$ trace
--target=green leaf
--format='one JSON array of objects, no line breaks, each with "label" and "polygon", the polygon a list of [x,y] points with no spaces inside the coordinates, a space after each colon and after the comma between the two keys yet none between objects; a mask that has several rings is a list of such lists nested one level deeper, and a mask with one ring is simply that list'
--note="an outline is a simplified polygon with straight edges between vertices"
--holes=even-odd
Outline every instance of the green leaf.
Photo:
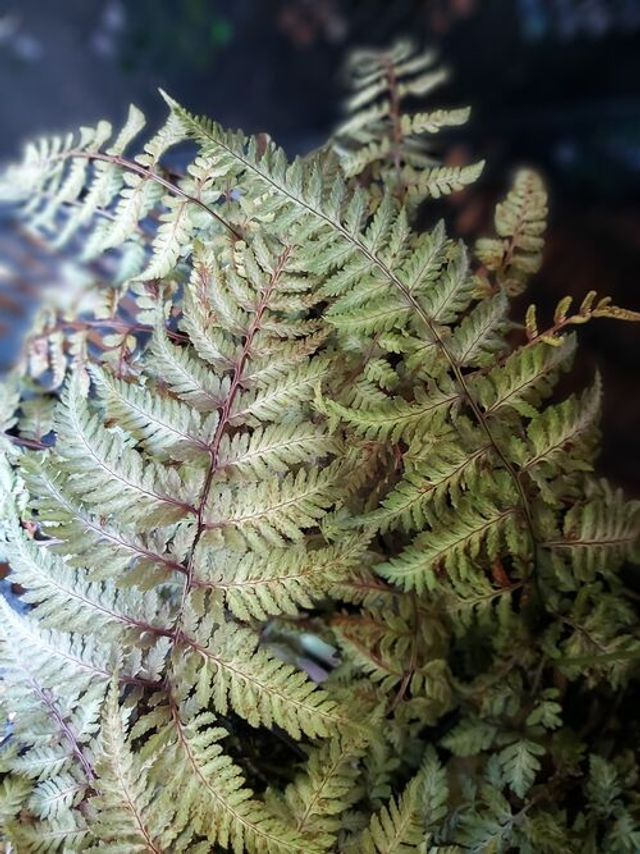
[{"label": "green leaf", "polygon": [[541,768],[541,764],[537,757],[545,755],[545,749],[540,745],[527,739],[523,739],[505,747],[499,754],[499,759],[506,781],[518,797],[524,798],[533,784],[536,774]]}]

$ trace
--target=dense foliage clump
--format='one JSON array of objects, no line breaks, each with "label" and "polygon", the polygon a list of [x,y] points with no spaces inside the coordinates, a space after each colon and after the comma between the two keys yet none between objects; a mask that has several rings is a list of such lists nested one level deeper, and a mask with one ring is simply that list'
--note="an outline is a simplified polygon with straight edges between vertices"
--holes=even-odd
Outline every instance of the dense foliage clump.
[{"label": "dense foliage clump", "polygon": [[[495,214],[496,235],[470,249],[449,236],[441,222],[417,229],[417,206],[474,180],[482,167],[449,168],[436,163],[431,136],[466,119],[465,110],[406,114],[405,99],[422,97],[443,79],[431,60],[404,45],[356,56],[347,118],[327,147],[290,163],[271,139],[227,131],[171,101],[167,124],[135,155],[126,154],[145,123],[135,107],[115,140],[106,122],[70,137],[37,142],[4,177],[3,195],[21,204],[28,224],[83,261],[84,277],[64,306],[50,298],[36,320],[21,363],[2,389],[0,543],[20,597],[2,604],[2,704],[8,724],[1,757],[0,809],[6,851],[293,852],[396,854],[403,852],[636,852],[640,847],[637,739],[634,721],[640,640],[637,600],[628,564],[639,557],[640,507],[594,473],[602,392],[597,375],[585,390],[566,396],[558,385],[574,359],[578,326],[596,317],[639,319],[590,292],[576,309],[563,299],[546,326],[531,307],[520,325],[511,307],[541,263],[547,200],[539,177],[523,170]],[[169,147],[195,141],[196,152],[182,178],[164,166]]]}]

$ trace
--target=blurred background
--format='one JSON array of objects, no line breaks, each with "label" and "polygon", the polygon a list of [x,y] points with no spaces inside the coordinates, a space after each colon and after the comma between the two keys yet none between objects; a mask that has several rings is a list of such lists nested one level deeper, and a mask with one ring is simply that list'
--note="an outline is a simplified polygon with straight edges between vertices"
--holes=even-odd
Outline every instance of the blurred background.
[{"label": "blurred background", "polygon": [[[452,73],[450,83],[434,97],[437,106],[473,105],[472,123],[445,141],[449,163],[487,158],[487,169],[476,186],[434,206],[427,216],[445,216],[452,228],[469,239],[491,231],[493,206],[506,189],[515,166],[532,164],[545,175],[551,196],[551,221],[544,267],[528,297],[550,312],[564,293],[583,295],[591,288],[629,308],[640,310],[640,0],[85,0],[0,0],[0,161],[19,156],[21,141],[38,133],[72,129],[103,117],[122,124],[130,100],[144,109],[153,127],[162,121],[165,108],[156,91],[160,85],[191,110],[209,115],[226,125],[270,133],[293,155],[323,142],[339,116],[343,92],[340,68],[352,46],[389,44],[397,35],[409,35],[427,45],[435,45]],[[606,321],[582,329],[584,347],[574,382],[587,383],[598,365],[605,382],[603,471],[634,494],[640,495],[640,385],[640,327]],[[56,279],[56,260],[42,247],[25,239],[7,212],[0,211],[0,372],[10,366],[40,287]]]}]

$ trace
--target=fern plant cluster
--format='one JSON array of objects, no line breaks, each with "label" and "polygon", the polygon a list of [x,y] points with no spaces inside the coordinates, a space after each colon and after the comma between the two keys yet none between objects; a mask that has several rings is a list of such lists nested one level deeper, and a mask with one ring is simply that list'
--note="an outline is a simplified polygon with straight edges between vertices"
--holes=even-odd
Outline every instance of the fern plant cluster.
[{"label": "fern plant cluster", "polygon": [[[405,100],[426,94],[444,78],[429,58],[403,43],[356,56],[347,119],[325,148],[292,162],[267,136],[251,138],[192,115],[168,97],[168,122],[135,154],[129,154],[145,122],[135,107],[115,139],[106,122],[69,137],[39,141],[4,175],[3,196],[20,204],[28,225],[80,258],[86,273],[66,306],[48,302],[38,318],[21,363],[2,388],[0,528],[2,553],[27,613],[2,602],[2,703],[7,730],[0,755],[2,832],[7,853],[89,851],[394,854],[405,852],[636,852],[640,847],[636,719],[640,626],[630,564],[639,559],[640,507],[594,473],[603,390],[597,374],[585,390],[566,396],[562,383],[575,355],[579,325],[598,317],[639,318],[590,292],[577,308],[564,298],[549,321],[511,308],[541,264],[547,208],[545,189],[537,175],[523,170],[496,211],[495,234],[467,248],[438,223],[418,229],[417,206],[472,181],[481,167],[452,170],[437,164],[431,135],[467,119],[464,110],[405,113]],[[179,177],[166,166],[166,151],[187,141],[196,148],[186,172]]]}]

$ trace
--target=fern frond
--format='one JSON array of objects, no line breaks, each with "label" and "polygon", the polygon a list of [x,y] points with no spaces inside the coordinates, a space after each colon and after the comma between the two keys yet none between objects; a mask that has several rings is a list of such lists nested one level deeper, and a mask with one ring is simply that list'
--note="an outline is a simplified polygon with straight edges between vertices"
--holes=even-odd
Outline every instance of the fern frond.
[{"label": "fern frond", "polygon": [[46,680],[45,685],[55,686],[61,683],[65,684],[68,690],[74,688],[79,691],[87,688],[94,680],[108,682],[114,664],[120,662],[122,657],[118,646],[114,643],[97,642],[91,637],[75,636],[57,631],[41,629],[33,617],[18,615],[4,600],[0,600],[0,607],[3,617],[3,639],[5,644],[19,642],[23,649],[23,655],[26,661],[41,662],[44,658],[49,662],[44,676]]},{"label": "fern frond", "polygon": [[39,525],[54,540],[46,545],[49,550],[64,554],[73,565],[93,565],[96,579],[113,577],[134,565],[142,576],[146,570],[160,569],[166,572],[185,570],[172,554],[162,554],[152,542],[148,542],[128,527],[110,523],[101,514],[99,504],[92,512],[83,505],[74,489],[70,488],[67,477],[48,458],[40,459],[23,456],[21,472],[30,492],[34,496],[33,507],[38,512]]},{"label": "fern frond", "polygon": [[[366,523],[383,532],[399,527],[407,531],[424,527],[428,523],[435,524],[437,518],[445,509],[449,498],[455,507],[465,491],[470,491],[478,485],[482,465],[487,463],[490,447],[481,444],[477,450],[467,451],[454,441],[441,437],[435,448],[414,462],[396,486],[385,497],[378,509],[367,515]],[[410,448],[407,460],[412,461]]]},{"label": "fern frond", "polygon": [[364,752],[363,743],[345,738],[334,738],[312,751],[307,762],[304,773],[298,775],[284,792],[284,800],[297,830],[308,836],[318,850],[327,851],[335,850],[336,838],[341,826],[341,816],[358,798],[359,792],[355,785],[360,772],[358,761]]},{"label": "fern frond", "polygon": [[[384,242],[393,236],[396,219],[391,202],[374,219],[364,234],[360,233],[361,221],[354,222],[355,230],[341,220],[343,192],[337,184],[328,197],[324,195],[323,178],[316,165],[310,175],[305,175],[301,160],[288,165],[282,151],[270,144],[259,158],[254,143],[246,144],[242,137],[225,132],[212,122],[195,118],[174,102],[169,102],[184,124],[186,129],[205,149],[221,169],[231,176],[240,177],[250,193],[262,200],[255,214],[263,219],[276,214],[281,228],[296,222],[297,242],[308,241],[314,235],[313,247],[320,242],[324,250],[321,263],[317,250],[309,261],[312,271],[325,275],[336,269],[323,286],[326,293],[335,294],[349,290],[358,282],[357,289],[366,288],[370,299],[382,288],[397,291],[404,304],[416,310],[416,299],[411,292],[415,278],[415,265],[405,261],[405,271],[396,274],[385,262]],[[461,253],[457,264],[451,265],[451,294],[461,291],[459,299],[470,299],[471,289]],[[419,316],[427,327],[427,334],[433,337],[433,325],[438,319],[429,317],[427,309],[418,304]],[[418,257],[433,256],[432,240],[425,245],[424,240]],[[440,301],[435,299],[436,308]]]},{"label": "fern frond", "polygon": [[121,851],[124,844],[130,852],[150,852],[160,854],[169,850],[163,839],[162,817],[155,802],[147,768],[133,752],[128,741],[119,703],[117,683],[113,682],[105,706],[97,764],[98,776],[96,786],[98,793],[91,801],[91,833],[99,842],[98,849],[115,852]]},{"label": "fern frond", "polygon": [[239,392],[236,397],[231,415],[234,421],[239,424],[245,423],[257,425],[261,422],[267,422],[282,419],[283,410],[295,414],[307,405],[311,390],[324,378],[330,366],[323,357],[317,357],[302,365],[285,372],[266,377],[260,388]]},{"label": "fern frond", "polygon": [[595,318],[608,318],[634,322],[640,321],[640,312],[636,312],[613,305],[610,297],[597,298],[596,291],[589,291],[583,299],[579,308],[575,313],[571,313],[572,297],[568,296],[560,300],[554,312],[553,324],[549,329],[542,331],[538,330],[537,311],[535,304],[530,305],[526,315],[526,332],[529,342],[542,341],[553,346],[559,346],[563,339],[563,333],[567,326],[584,324]]},{"label": "fern frond", "polygon": [[20,400],[20,408],[19,431],[21,436],[39,441],[53,430],[55,405],[51,399],[44,397],[37,397],[30,400]]},{"label": "fern frond", "polygon": [[416,204],[426,199],[438,199],[442,197],[461,190],[478,180],[484,170],[485,160],[464,166],[437,166],[419,171],[415,169],[405,169],[403,175],[405,183],[409,188],[407,196],[408,202]]},{"label": "fern frond", "polygon": [[[360,55],[349,119],[335,144],[291,162],[270,139],[228,131],[173,104],[167,126],[135,157],[124,152],[144,123],[136,110],[114,144],[107,125],[34,148],[11,179],[20,181],[27,220],[63,242],[74,236],[88,257],[116,248],[119,286],[95,292],[97,276],[80,283],[69,302],[48,302],[32,330],[28,356],[0,395],[0,559],[11,564],[0,609],[3,733],[0,755],[0,812],[6,844],[18,851],[151,851],[171,853],[300,854],[481,850],[619,850],[635,843],[634,757],[612,738],[629,703],[640,645],[633,576],[621,567],[640,558],[640,506],[592,476],[601,385],[558,403],[560,372],[569,366],[577,342],[567,329],[595,317],[638,318],[590,292],[575,311],[567,297],[558,303],[550,329],[540,332],[534,307],[521,327],[511,323],[509,302],[540,264],[547,198],[537,178],[524,172],[496,215],[498,240],[480,242],[478,266],[440,224],[419,233],[412,221],[418,201],[460,187],[479,167],[450,168],[435,161],[421,139],[467,120],[466,110],[403,113],[403,97],[423,97],[444,79],[434,60],[405,43]],[[167,147],[188,137],[198,147],[182,179],[162,168]],[[586,743],[596,733],[607,757],[581,782]],[[612,791],[605,797],[592,779],[601,771]]]},{"label": "fern frond", "polygon": [[345,663],[336,673],[336,678],[353,679],[355,673],[364,673],[391,701],[391,712],[404,700],[408,703],[403,713],[407,718],[418,719],[424,724],[438,719],[451,702],[451,693],[448,683],[450,676],[446,662],[442,659],[443,647],[442,630],[434,616],[428,617],[429,612],[415,594],[397,594],[378,597],[377,601],[371,597],[359,615],[340,614],[332,620],[331,627],[342,652]]},{"label": "fern frond", "polygon": [[184,489],[179,475],[174,469],[164,468],[155,463],[145,464],[140,454],[129,445],[123,432],[106,429],[91,411],[76,381],[72,381],[65,389],[56,427],[58,435],[57,449],[70,476],[68,482],[77,494],[81,494],[84,502],[95,506],[99,504],[102,514],[127,512],[134,523],[149,528],[176,521],[193,510],[188,502],[182,499]]},{"label": "fern frond", "polygon": [[30,810],[41,820],[54,820],[69,811],[80,802],[86,789],[86,783],[78,782],[71,774],[64,774],[39,782],[34,788],[28,804]]},{"label": "fern frond", "polygon": [[[257,548],[264,541],[276,546],[283,546],[285,537],[296,542],[302,539],[304,529],[313,528],[335,500],[334,490],[340,475],[340,468],[300,469],[295,475],[289,473],[282,478],[270,477],[262,481],[251,490],[239,486],[230,490],[226,485],[211,489],[208,500],[205,525],[210,529],[227,530],[241,534],[253,548]],[[231,514],[225,510],[230,503],[234,509]]]},{"label": "fern frond", "polygon": [[411,287],[412,294],[424,289],[424,295],[421,294],[420,305],[423,311],[429,316],[431,323],[444,325],[453,323],[468,306],[472,298],[475,284],[469,274],[468,262],[464,248],[459,244],[451,252],[449,262],[439,276],[438,287],[423,287],[429,282],[424,280],[424,276],[416,277],[416,285],[420,285],[420,290],[416,287]]},{"label": "fern frond", "polygon": [[[390,645],[390,637],[397,641],[397,633],[393,632],[382,614],[380,620],[363,619],[356,622],[338,617],[331,623],[337,644],[343,655],[349,662],[349,672],[356,671],[366,674],[374,683],[378,683],[385,692],[389,693],[401,683],[405,674],[400,662],[386,648],[384,652],[379,649],[382,640],[386,645]],[[401,631],[407,628],[403,625]]]},{"label": "fern frond", "polygon": [[157,379],[165,383],[168,388],[182,400],[201,412],[213,412],[221,406],[227,389],[224,381],[215,376],[197,356],[191,346],[179,346],[171,342],[163,326],[156,328],[151,345],[151,351],[154,357],[153,371]]},{"label": "fern frond", "polygon": [[[519,529],[514,506],[507,506],[504,510],[487,500],[480,505],[478,501],[461,500],[456,509],[456,514],[439,519],[439,529],[421,534],[401,554],[376,568],[381,575],[407,589],[416,589],[418,593],[428,590],[433,590],[437,582],[437,570],[444,569],[464,578],[473,571],[482,545],[486,548],[491,559],[498,556],[505,537],[509,538],[511,550],[517,554],[526,548],[526,535]],[[505,484],[506,494],[509,495],[509,487]]]},{"label": "fern frond", "polygon": [[505,332],[509,325],[507,318],[509,305],[505,293],[500,291],[496,295],[481,302],[464,318],[454,332],[449,343],[449,349],[454,359],[461,365],[467,367],[487,367],[498,353],[506,349]]},{"label": "fern frond", "polygon": [[[171,850],[188,850],[189,836],[196,833],[213,844],[239,853],[247,851],[257,854],[290,854],[294,852],[319,851],[308,838],[285,825],[269,812],[246,785],[241,770],[224,751],[221,743],[228,735],[227,731],[216,724],[215,716],[207,712],[193,713],[175,705],[163,710],[161,719],[152,721],[158,732],[151,738],[157,752],[149,774],[161,787],[158,797],[158,809],[172,817],[172,833],[179,837]],[[146,723],[144,718],[136,728],[138,732]]]},{"label": "fern frond", "polygon": [[534,782],[536,772],[540,770],[541,764],[537,756],[544,755],[545,751],[541,745],[529,740],[520,740],[504,748],[498,755],[505,777],[511,787],[518,797],[524,798]]},{"label": "fern frond", "polygon": [[[85,635],[95,634],[108,640],[122,641],[126,630],[163,632],[163,625],[156,622],[164,610],[153,593],[147,592],[142,603],[133,592],[120,591],[110,582],[87,582],[81,571],[69,568],[59,556],[48,553],[46,543],[37,544],[27,538],[15,524],[4,549],[11,562],[12,572],[15,582],[27,589],[22,599],[35,605],[34,615],[42,625]],[[168,615],[165,611],[165,632]]]},{"label": "fern frond", "polygon": [[359,852],[363,854],[409,854],[409,852],[419,851],[425,844],[425,830],[421,816],[420,794],[421,782],[419,777],[413,779],[407,786],[399,799],[392,798],[372,818],[368,828],[346,849],[349,854]]},{"label": "fern frond", "polygon": [[335,440],[314,424],[294,422],[258,427],[250,434],[240,432],[232,437],[224,436],[220,451],[220,464],[227,467],[241,478],[262,478],[267,476],[269,472],[283,472],[293,465],[315,458],[321,458],[337,450]]},{"label": "fern frond", "polygon": [[534,417],[543,398],[550,394],[559,371],[569,367],[576,348],[576,338],[568,335],[560,347],[538,346],[521,348],[510,355],[503,366],[496,367],[486,376],[478,379],[478,396],[487,413],[495,413],[506,407],[512,408],[522,415],[529,417]]},{"label": "fern frond", "polygon": [[257,639],[254,633],[245,628],[229,624],[220,628],[211,640],[196,638],[198,654],[203,661],[198,679],[199,689],[212,697],[216,710],[225,715],[230,706],[253,726],[263,725],[269,727],[277,725],[299,740],[303,732],[314,737],[327,737],[333,732],[347,730],[354,726],[353,718],[303,673],[275,658],[264,648],[257,649]]},{"label": "fern frond", "polygon": [[[181,258],[191,243],[191,237],[196,228],[191,216],[192,208],[189,199],[170,197],[165,200],[166,210],[159,216],[160,224],[152,246],[153,255],[141,278],[148,280],[158,279],[168,275],[175,269]],[[200,187],[204,183],[203,176],[201,171]]]},{"label": "fern frond", "polygon": [[62,818],[43,821],[30,824],[9,823],[3,828],[7,839],[17,850],[35,850],[42,854],[55,854],[55,852],[72,852],[86,850],[88,835],[88,829],[85,820],[76,813],[68,813]]},{"label": "fern frond", "polygon": [[436,389],[432,394],[416,389],[416,403],[409,403],[402,397],[391,398],[376,407],[360,411],[348,408],[334,401],[318,400],[318,408],[336,421],[340,419],[368,439],[395,443],[402,439],[409,441],[423,434],[460,399],[455,390],[448,393]]},{"label": "fern frond", "polygon": [[[142,226],[153,211],[158,212],[160,224],[152,244],[149,263],[143,275],[147,279],[161,278],[173,272],[180,259],[191,251],[193,233],[209,227],[211,219],[219,223],[223,221],[212,205],[222,194],[213,187],[213,176],[202,159],[198,159],[191,165],[183,182],[174,183],[163,173],[161,161],[167,150],[183,140],[182,124],[172,116],[158,133],[145,144],[142,152],[131,159],[123,154],[145,125],[144,118],[138,109],[132,106],[126,123],[111,146],[106,147],[113,130],[108,122],[101,122],[95,129],[83,128],[78,137],[43,139],[36,145],[28,146],[22,163],[7,170],[4,185],[12,193],[13,201],[22,201],[29,226],[47,235],[55,235],[55,246],[61,246],[69,242],[76,233],[87,229],[85,258],[95,257],[109,249],[127,244],[135,234],[138,243],[144,242]],[[204,223],[198,221],[196,212],[208,214]]]},{"label": "fern frond", "polygon": [[207,453],[207,436],[202,436],[200,415],[189,407],[177,400],[161,396],[157,389],[143,387],[129,383],[96,368],[92,373],[98,387],[101,399],[105,406],[106,416],[144,444],[148,452],[159,459],[169,456],[175,459],[183,459],[191,455]]},{"label": "fern frond", "polygon": [[564,519],[562,534],[544,545],[551,549],[558,560],[568,562],[575,578],[581,581],[592,580],[598,572],[612,572],[626,560],[633,556],[638,544],[640,520],[638,502],[625,502],[621,491],[612,489],[604,482],[590,482],[586,491],[585,500],[577,503],[568,511]]},{"label": "fern frond", "polygon": [[590,470],[592,454],[590,448],[594,441],[601,400],[601,381],[598,377],[593,387],[579,397],[573,396],[557,406],[551,405],[531,421],[527,430],[527,445],[514,441],[513,448],[518,462],[527,472],[537,468],[552,472],[561,471]]},{"label": "fern frond", "polygon": [[[429,138],[444,129],[465,124],[469,116],[469,109],[438,110],[411,114],[404,111],[404,101],[409,98],[424,98],[447,79],[446,71],[435,66],[436,59],[433,53],[419,52],[410,41],[397,41],[389,50],[354,52],[349,83],[352,91],[345,104],[346,116],[335,132],[333,145],[340,158],[343,170],[348,178],[361,178],[368,173],[373,181],[387,183],[401,197],[406,194],[410,203],[418,203],[428,194],[436,197],[460,188],[477,177],[481,167],[437,167]],[[416,169],[435,166],[421,174]]]},{"label": "fern frond", "polygon": [[[95,779],[92,762],[91,743],[95,735],[106,684],[104,680],[88,681],[69,668],[63,673],[51,654],[43,659],[43,650],[15,630],[21,626],[5,619],[2,639],[4,708],[10,720],[15,722],[9,748],[3,750],[3,771],[9,767],[11,774],[3,783],[3,829],[16,845],[38,846],[37,850],[58,850],[64,845],[70,850],[85,837],[87,828],[83,817],[75,808],[84,801]],[[73,652],[63,646],[58,653],[70,660]],[[24,823],[18,817],[17,807],[21,816],[32,814],[33,820]],[[92,663],[86,658],[81,667],[91,667]],[[51,681],[47,678],[50,666],[54,675]]]},{"label": "fern frond", "polygon": [[256,619],[261,620],[280,614],[296,615],[300,609],[312,608],[314,601],[334,593],[336,587],[359,562],[366,546],[366,539],[358,536],[343,538],[338,544],[314,550],[289,546],[276,550],[266,558],[252,552],[239,555],[229,552],[211,555],[204,540],[202,554],[195,563],[195,572],[198,585],[211,587],[235,616],[242,620]]},{"label": "fern frond", "polygon": [[476,254],[487,269],[495,276],[497,283],[511,295],[517,295],[525,289],[529,278],[538,271],[541,265],[547,214],[547,195],[540,177],[532,170],[520,170],[515,177],[513,185],[505,200],[496,207],[495,224],[498,237],[494,239],[484,238],[476,242]]},{"label": "fern frond", "polygon": [[[84,693],[87,707],[84,711],[90,716],[87,725],[91,723],[91,711],[94,704],[89,698],[100,694],[108,682],[115,667],[120,669],[121,681],[126,684],[150,687],[157,684],[159,663],[162,659],[162,648],[143,653],[139,650],[128,649],[125,654],[119,643],[92,637],[41,628],[33,617],[17,615],[3,599],[0,603],[4,621],[2,644],[6,648],[8,638],[21,644],[21,652],[14,663],[16,673],[20,672],[24,681],[25,674],[33,674],[37,679],[27,677],[28,682],[46,704],[50,704],[48,692],[64,685],[64,694],[74,698],[74,709],[77,702],[77,697]],[[82,707],[74,714],[82,720]],[[46,667],[41,667],[44,660]]]},{"label": "fern frond", "polygon": [[32,789],[32,785],[29,781],[19,777],[5,777],[0,786],[0,818],[4,827],[19,814]]}]

